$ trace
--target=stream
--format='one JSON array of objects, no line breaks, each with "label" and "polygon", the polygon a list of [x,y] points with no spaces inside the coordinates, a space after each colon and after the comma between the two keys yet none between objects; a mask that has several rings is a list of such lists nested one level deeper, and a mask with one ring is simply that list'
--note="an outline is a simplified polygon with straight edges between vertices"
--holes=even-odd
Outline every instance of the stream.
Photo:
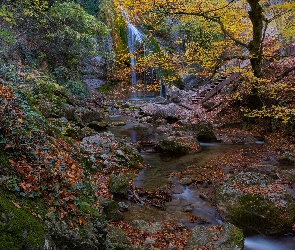
[{"label": "stream", "polygon": [[[221,218],[212,203],[200,197],[203,188],[198,189],[188,186],[183,186],[176,180],[168,176],[173,172],[180,172],[187,169],[188,166],[194,164],[203,165],[212,158],[240,148],[251,147],[259,147],[259,143],[253,144],[236,145],[216,143],[201,143],[202,151],[197,153],[181,156],[155,153],[148,150],[141,152],[142,156],[149,167],[141,170],[134,182],[135,185],[149,191],[155,191],[157,188],[162,187],[169,183],[173,185],[172,192],[172,201],[166,203],[166,210],[164,211],[158,209],[137,204],[131,202],[127,202],[130,210],[124,213],[124,221],[129,222],[136,220],[145,220],[151,222],[174,220],[185,225],[190,229],[199,224],[211,226],[212,225],[222,224]],[[295,239],[294,235],[289,235],[277,237],[271,236],[254,235],[245,237],[245,241],[244,250],[295,250]],[[112,127],[107,129],[118,137],[130,138],[131,142],[134,142],[145,137],[149,140],[154,139],[158,139],[159,135],[154,133],[152,128],[146,129],[144,133],[132,128],[138,125],[134,118],[119,116],[113,116],[112,120],[117,121],[125,121],[127,125],[118,127]],[[193,215],[203,220],[196,222],[191,220]]]}]

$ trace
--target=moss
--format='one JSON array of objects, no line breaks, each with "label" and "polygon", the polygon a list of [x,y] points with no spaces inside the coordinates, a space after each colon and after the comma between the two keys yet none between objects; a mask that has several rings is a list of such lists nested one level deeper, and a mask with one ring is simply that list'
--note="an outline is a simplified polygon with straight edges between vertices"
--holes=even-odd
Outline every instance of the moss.
[{"label": "moss", "polygon": [[191,149],[190,147],[186,145],[182,145],[176,141],[167,139],[168,140],[164,139],[166,140],[161,140],[160,143],[161,148],[166,151],[170,151],[177,154],[183,154],[188,153]]},{"label": "moss", "polygon": [[42,249],[44,244],[45,236],[45,232],[43,228],[42,223],[29,212],[29,210],[25,209],[21,206],[15,205],[1,193],[0,198],[0,211],[1,215],[0,220],[0,249],[6,250],[29,249]]},{"label": "moss", "polygon": [[193,128],[196,133],[197,140],[201,142],[213,142],[217,141],[215,134],[211,128],[205,125],[195,125]]},{"label": "moss", "polygon": [[244,245],[244,235],[242,230],[234,226],[230,227],[229,228],[229,233],[232,237],[231,236],[232,242],[233,244],[240,247],[242,249]]},{"label": "moss", "polygon": [[121,148],[122,152],[127,155],[129,160],[128,159],[127,165],[128,163],[128,168],[135,169],[141,169],[142,167],[143,159],[139,152],[133,148],[122,145],[120,148]]},{"label": "moss", "polygon": [[121,197],[126,197],[128,192],[129,186],[129,181],[126,175],[120,174],[118,175],[111,175],[108,188],[109,188],[110,194],[111,192],[114,196]]},{"label": "moss", "polygon": [[114,87],[116,84],[115,82],[109,82],[105,84],[98,88],[97,91],[102,94],[107,94],[112,91]]},{"label": "moss", "polygon": [[269,201],[258,195],[246,194],[240,197],[239,196],[237,206],[229,211],[229,215],[234,224],[239,227],[244,229],[246,233],[256,232],[261,233],[268,235],[279,233],[284,231],[291,226],[295,212],[295,204],[291,204],[287,209],[285,214],[284,212],[284,219],[282,216],[282,211]]}]

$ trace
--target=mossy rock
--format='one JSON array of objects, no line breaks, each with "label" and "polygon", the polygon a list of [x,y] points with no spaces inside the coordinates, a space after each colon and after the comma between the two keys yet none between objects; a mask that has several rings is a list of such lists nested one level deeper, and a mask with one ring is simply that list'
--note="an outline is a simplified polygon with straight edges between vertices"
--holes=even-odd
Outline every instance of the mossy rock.
[{"label": "mossy rock", "polygon": [[114,200],[108,199],[101,199],[100,202],[100,204],[102,208],[107,220],[114,221],[122,220],[123,218],[123,217],[122,213],[118,210],[118,206],[116,202]]},{"label": "mossy rock", "polygon": [[233,225],[229,223],[226,223],[221,226],[209,227],[201,226],[197,226],[192,229],[192,234],[188,241],[187,246],[186,244],[185,250],[202,249],[205,247],[208,249],[222,250],[226,249],[235,250],[239,250],[243,249],[244,245],[244,236],[242,230]]},{"label": "mossy rock", "polygon": [[118,174],[120,175],[113,175],[110,177],[109,186],[108,186],[110,193],[111,193],[116,197],[126,197],[129,189],[129,181],[126,175],[122,174]]},{"label": "mossy rock", "polygon": [[120,147],[122,151],[125,155],[125,158],[128,168],[137,169],[141,169],[143,165],[143,161],[144,162],[142,157],[138,150],[133,146],[127,145],[119,145],[122,147]]},{"label": "mossy rock", "polygon": [[250,172],[246,173],[241,173],[236,176],[229,179],[221,186],[218,189],[216,193],[216,200],[217,206],[223,217],[231,221],[235,225],[248,233],[254,232],[266,235],[282,234],[290,230],[295,216],[295,205],[290,194],[281,186],[277,185],[271,178],[263,174]]},{"label": "mossy rock", "polygon": [[105,242],[107,231],[105,230],[106,226],[103,222],[100,223],[96,221],[83,226],[79,226],[79,230],[75,230],[71,228],[65,223],[53,219],[47,222],[47,226],[51,237],[57,247],[53,249],[66,250],[70,249],[73,250],[94,250],[105,249]]},{"label": "mossy rock", "polygon": [[107,240],[112,249],[119,250],[130,250],[143,249],[132,245],[130,240],[126,235],[124,231],[117,227],[113,226],[109,226],[108,231]]},{"label": "mossy rock", "polygon": [[184,141],[182,138],[178,138],[173,136],[171,136],[167,138],[159,141],[159,146],[160,150],[165,151],[171,152],[179,154],[184,154],[189,153],[192,149],[190,144],[185,142]]},{"label": "mossy rock", "polygon": [[97,132],[100,132],[105,130],[108,126],[109,125],[105,122],[100,122],[94,121],[92,122],[86,125],[90,128]]},{"label": "mossy rock", "polygon": [[201,124],[202,125],[195,125],[193,128],[194,132],[195,130],[197,140],[200,142],[216,142],[217,140],[216,136],[214,132],[209,126]]},{"label": "mossy rock", "polygon": [[117,227],[113,226],[109,226],[108,228],[108,232],[107,239],[111,246],[115,249],[120,249],[124,250],[131,249],[131,242],[129,238],[128,238],[123,230]]},{"label": "mossy rock", "polygon": [[28,250],[43,249],[44,245],[49,244],[49,241],[47,240],[46,233],[43,227],[43,223],[38,219],[31,214],[27,209],[23,208],[16,203],[15,204],[1,194],[0,197],[0,250],[21,250],[25,249]]}]

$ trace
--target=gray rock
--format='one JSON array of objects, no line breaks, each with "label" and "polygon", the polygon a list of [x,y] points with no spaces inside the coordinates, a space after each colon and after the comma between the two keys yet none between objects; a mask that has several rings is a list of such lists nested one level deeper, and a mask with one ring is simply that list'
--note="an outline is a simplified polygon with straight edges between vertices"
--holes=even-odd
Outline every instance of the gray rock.
[{"label": "gray rock", "polygon": [[295,213],[295,205],[290,194],[286,190],[285,188],[275,183],[273,179],[264,174],[248,172],[244,173],[242,172],[226,181],[216,192],[216,199],[217,207],[223,217],[229,220],[234,224],[246,232],[256,232],[267,235],[278,234],[282,234],[291,229],[292,224]]},{"label": "gray rock", "polygon": [[129,207],[128,206],[125,202],[118,202],[119,211],[123,212],[128,211]]},{"label": "gray rock", "polygon": [[193,183],[193,179],[188,177],[183,177],[185,178],[180,179],[179,183],[180,181],[180,184],[185,185],[189,185]]},{"label": "gray rock", "polygon": [[194,210],[192,209],[194,209],[192,205],[185,205],[187,206],[183,206],[183,211],[186,212],[190,212]]},{"label": "gray rock", "polygon": [[156,243],[156,239],[151,237],[147,237],[143,243],[143,246],[147,247],[147,246],[151,244],[155,244]]},{"label": "gray rock", "polygon": [[242,250],[244,245],[244,238],[242,230],[239,229],[230,223],[226,223],[221,226],[209,227],[197,226],[192,229],[192,234],[188,241],[187,246],[186,244],[185,250],[202,249],[205,247],[206,249],[223,250],[227,249],[234,250]]},{"label": "gray rock", "polygon": [[129,189],[129,181],[127,177],[123,174],[118,174],[120,175],[113,175],[110,177],[109,186],[108,186],[110,193],[114,195],[115,197],[122,198],[126,197]]},{"label": "gray rock", "polygon": [[153,223],[149,223],[143,220],[135,220],[131,222],[131,225],[135,228],[143,232],[148,233],[154,233],[162,230],[162,226],[161,224],[157,222]]},{"label": "gray rock", "polygon": [[122,245],[126,247],[126,245],[128,246],[132,245],[131,244],[130,238],[126,236],[125,232],[119,228],[114,226],[109,226],[108,228],[108,232],[107,239],[111,244],[116,246],[117,247],[121,246]]},{"label": "gray rock", "polygon": [[164,151],[173,152],[179,154],[183,154],[188,153],[193,150],[197,149],[199,147],[199,143],[197,142],[195,138],[191,137],[184,137],[170,136],[168,137],[159,141],[159,145],[160,149]]},{"label": "gray rock", "polygon": [[216,136],[214,132],[209,126],[202,124],[200,125],[194,125],[193,128],[194,132],[195,130],[197,140],[201,142],[213,142],[217,141],[217,140]]}]

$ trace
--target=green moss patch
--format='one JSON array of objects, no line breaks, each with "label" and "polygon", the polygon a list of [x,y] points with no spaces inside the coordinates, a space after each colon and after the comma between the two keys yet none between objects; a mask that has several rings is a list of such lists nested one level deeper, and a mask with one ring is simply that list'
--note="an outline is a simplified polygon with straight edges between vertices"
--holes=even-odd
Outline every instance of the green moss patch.
[{"label": "green moss patch", "polygon": [[30,213],[27,209],[23,208],[16,203],[11,202],[11,201],[2,195],[0,195],[0,249],[5,250],[10,250],[33,249],[40,249],[44,246],[45,238],[45,232],[42,225],[42,222]]}]

